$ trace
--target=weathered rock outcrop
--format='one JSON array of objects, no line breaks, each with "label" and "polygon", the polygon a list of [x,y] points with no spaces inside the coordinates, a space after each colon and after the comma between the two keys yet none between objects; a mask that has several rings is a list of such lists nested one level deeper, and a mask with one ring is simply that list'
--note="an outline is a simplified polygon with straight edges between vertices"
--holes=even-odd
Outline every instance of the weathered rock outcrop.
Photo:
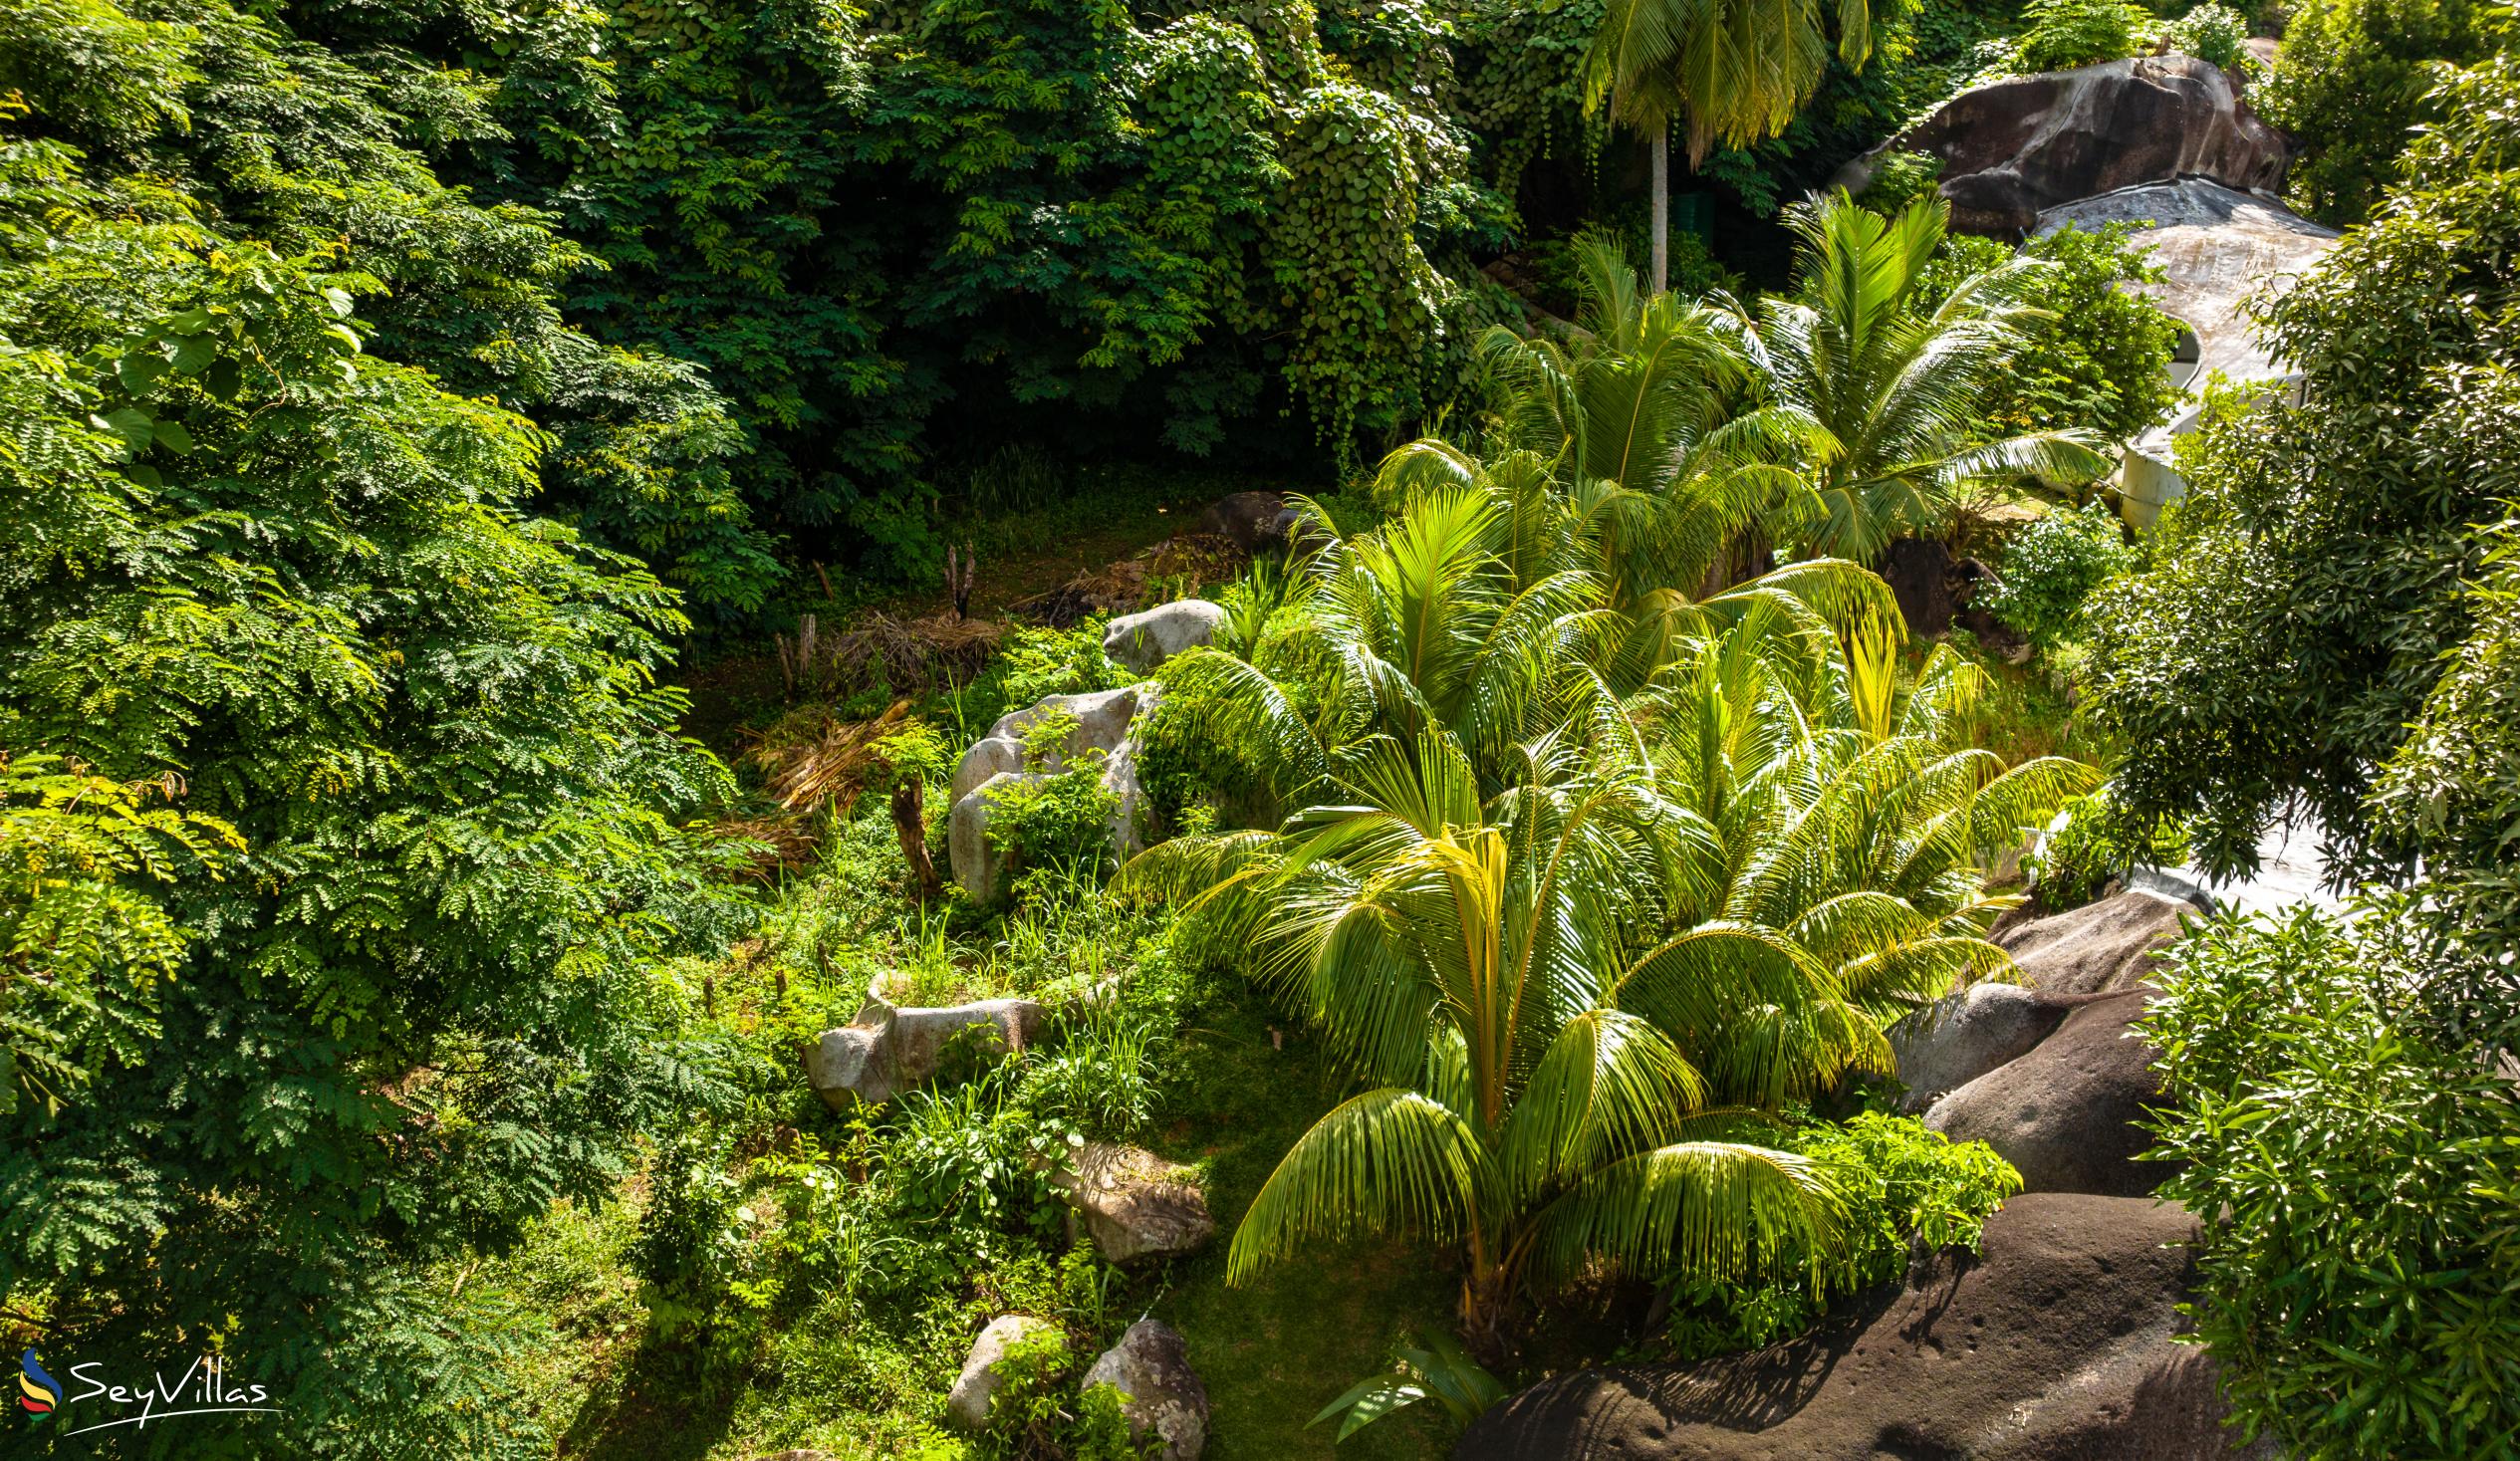
[{"label": "weathered rock outcrop", "polygon": [[2016,985],[1981,983],[1907,1016],[1886,1032],[1897,1063],[1898,1078],[1907,1089],[1901,1107],[1911,1114],[1922,1113],[1935,1099],[2028,1053],[2055,1032],[2075,1008],[2075,1002]]},{"label": "weathered rock outcrop", "polygon": [[2228,74],[2196,57],[2167,56],[2139,58],[2000,81],[1962,93],[1922,122],[1853,163],[1837,180],[1860,188],[1876,158],[1890,150],[1923,150],[1943,159],[1940,193],[1952,204],[1952,224],[1957,230],[2011,237],[2033,228],[2043,210],[2137,184],[2197,176],[2240,190],[2277,188],[2290,156],[2282,135],[2254,116]]},{"label": "weathered rock outcrop", "polygon": [[2128,226],[2165,276],[2160,282],[2136,286],[2198,336],[2197,375],[2219,370],[2235,380],[2273,378],[2286,369],[2267,353],[2240,306],[2271,279],[2303,272],[2316,264],[2341,236],[2337,231],[2302,218],[2279,204],[2206,179],[2188,178],[2130,187],[2053,206],[2040,214],[2033,230],[2042,236],[2072,226],[2091,232],[2115,223]]},{"label": "weathered rock outcrop", "polygon": [[1209,644],[1225,613],[1221,606],[1208,600],[1183,599],[1109,620],[1104,641],[1105,655],[1142,675],[1187,648]]},{"label": "weathered rock outcrop", "polygon": [[[2217,372],[2234,382],[2280,382],[2290,371],[2266,348],[2241,308],[2252,296],[2314,266],[2341,235],[2268,201],[2201,178],[2131,187],[2049,208],[2040,214],[2035,231],[2044,235],[2070,225],[2089,231],[2113,224],[2131,225],[2164,274],[2163,280],[2135,287],[2152,296],[2162,309],[2187,325],[2196,339],[2190,378],[2201,380]],[[2185,485],[2174,469],[2171,441],[2194,427],[2197,407],[2190,406],[2130,442],[2119,478],[2127,515],[2138,528],[2147,528],[2162,508],[2184,494]]]},{"label": "weathered rock outcrop", "polygon": [[2158,1052],[2131,1032],[2154,994],[2140,988],[2091,1000],[2073,1011],[2051,1035],[2022,1056],[1987,1072],[1934,1101],[1923,1118],[1926,1125],[1956,1141],[1983,1141],[2019,1169],[2028,1192],[2063,1192],[2132,1197],[2148,1193],[2170,1172],[2166,1165],[2133,1159],[2151,1144],[2151,1135],[2137,1123],[2162,1098],[2158,1077],[2150,1068]]},{"label": "weathered rock outcrop", "polygon": [[1115,1346],[1098,1357],[1083,1376],[1082,1387],[1111,1383],[1127,1397],[1123,1408],[1134,1435],[1159,1437],[1162,1445],[1153,1453],[1161,1461],[1194,1461],[1203,1451],[1210,1406],[1202,1381],[1189,1364],[1183,1337],[1159,1321],[1144,1318],[1132,1326]]},{"label": "weathered rock outcrop", "polygon": [[1140,1147],[1091,1141],[1077,1152],[1069,1166],[1054,1174],[1052,1182],[1072,1208],[1075,1221],[1092,1240],[1103,1258],[1114,1263],[1184,1256],[1204,1246],[1213,1236],[1214,1224],[1194,1172]]},{"label": "weathered rock outcrop", "polygon": [[1002,1380],[995,1367],[1014,1343],[1035,1334],[1058,1331],[1058,1326],[1049,1321],[1021,1314],[996,1318],[981,1332],[947,1397],[947,1418],[966,1430],[979,1431],[987,1425],[991,1403]]},{"label": "weathered rock outcrop", "polygon": [[2025,986],[2050,995],[2086,995],[2130,990],[2148,982],[2158,965],[2157,950],[2180,936],[2180,918],[2199,911],[2192,902],[2142,889],[2130,889],[2081,907],[1996,928],[1993,940],[2013,956]]},{"label": "weathered rock outcrop", "polygon": [[1522,1392],[1474,1423],[1455,1449],[1456,1461],[1870,1461],[1885,1458],[1987,1461],[2190,1461],[2232,1453],[2209,1355],[2171,1341],[2192,1270],[2182,1247],[2195,1225],[2182,1209],[2142,1199],[2030,1193],[2016,1198],[1987,1222],[1982,1259],[1948,1249],[1917,1265],[1903,1290],[1850,1305],[1806,1338],[1765,1350],[1688,1366],[1575,1371]]},{"label": "weathered rock outcrop", "polygon": [[[1139,683],[1106,691],[1049,696],[1031,706],[1002,716],[964,755],[951,781],[952,803],[948,818],[948,853],[956,880],[973,901],[986,905],[1003,894],[1009,860],[1005,852],[991,844],[991,822],[1003,800],[1084,758],[1100,757],[1102,786],[1116,798],[1108,829],[1115,852],[1125,858],[1143,849],[1135,829],[1141,790],[1131,731],[1138,716],[1156,703],[1161,691],[1154,683]],[[1074,726],[1033,765],[1027,764],[1027,735],[1045,720],[1062,715],[1074,718]]]},{"label": "weathered rock outcrop", "polygon": [[845,1112],[858,1103],[880,1104],[932,1079],[946,1043],[965,1030],[978,1026],[988,1033],[983,1038],[1006,1050],[1021,1050],[1040,1039],[1047,1017],[1047,1007],[1030,1000],[1007,998],[941,1008],[900,1008],[872,1000],[849,1025],[824,1032],[806,1052],[804,1062],[810,1085],[830,1107]]}]

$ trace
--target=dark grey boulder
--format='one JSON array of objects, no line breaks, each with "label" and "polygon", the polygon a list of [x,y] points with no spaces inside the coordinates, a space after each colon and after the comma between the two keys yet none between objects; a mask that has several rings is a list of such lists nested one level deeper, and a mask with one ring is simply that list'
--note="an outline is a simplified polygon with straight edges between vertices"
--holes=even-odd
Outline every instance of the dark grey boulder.
[{"label": "dark grey boulder", "polygon": [[2018,1196],[1987,1222],[1982,1259],[1948,1249],[1918,1264],[1905,1287],[1849,1304],[1804,1339],[1762,1351],[1692,1365],[1580,1370],[1551,1379],[1490,1410],[1458,1442],[1455,1461],[2191,1461],[2236,1453],[2207,1353],[2172,1341],[2193,1273],[2184,1247],[2195,1225],[2181,1207],[2139,1199],[2067,1194]]},{"label": "dark grey boulder", "polygon": [[2197,176],[2241,191],[2276,189],[2289,162],[2289,148],[2280,133],[2254,116],[2229,74],[2197,58],[2165,55],[2108,62],[2069,71],[2006,79],[1964,92],[1917,125],[1852,164],[1836,181],[1861,188],[1875,159],[1890,150],[1930,152],[1944,162],[1939,191],[1951,204],[1954,229],[2012,238],[2035,227],[2043,210],[2138,184]]},{"label": "dark grey boulder", "polygon": [[1246,555],[1286,545],[1291,519],[1285,516],[1289,506],[1284,494],[1270,491],[1246,491],[1230,494],[1209,505],[1201,515],[1196,532],[1228,539]]},{"label": "dark grey boulder", "polygon": [[1908,1015],[1886,1032],[1897,1063],[1898,1080],[1907,1088],[1901,1107],[1911,1114],[1922,1113],[1935,1099],[2024,1055],[2053,1033],[2074,1009],[2075,1001],[2010,984],[1982,983]]},{"label": "dark grey boulder", "polygon": [[2069,1014],[2054,1033],[2024,1055],[1970,1081],[1934,1102],[1923,1117],[1926,1125],[1955,1141],[1982,1140],[2020,1170],[2027,1191],[2136,1196],[2149,1193],[2171,1169],[2160,1163],[2134,1160],[2152,1140],[2139,1122],[2162,1098],[2158,1077],[2150,1068],[2158,1053],[2132,1032],[2154,993],[2142,989],[2091,999]]}]

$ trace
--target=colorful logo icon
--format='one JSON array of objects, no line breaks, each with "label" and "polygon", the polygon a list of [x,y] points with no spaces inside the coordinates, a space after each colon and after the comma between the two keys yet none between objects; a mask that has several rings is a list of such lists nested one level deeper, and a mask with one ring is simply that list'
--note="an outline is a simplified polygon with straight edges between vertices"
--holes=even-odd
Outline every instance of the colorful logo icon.
[{"label": "colorful logo icon", "polygon": [[57,1380],[44,1369],[35,1350],[30,1347],[24,1351],[19,1382],[21,1391],[18,1403],[36,1416],[38,1423],[61,1403],[62,1390]]}]

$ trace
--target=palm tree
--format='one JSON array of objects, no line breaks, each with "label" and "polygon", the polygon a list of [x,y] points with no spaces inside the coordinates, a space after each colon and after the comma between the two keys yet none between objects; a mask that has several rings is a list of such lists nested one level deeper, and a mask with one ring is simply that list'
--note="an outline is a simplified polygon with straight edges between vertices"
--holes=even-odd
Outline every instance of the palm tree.
[{"label": "palm tree", "polygon": [[1165,844],[1131,865],[1130,881],[1196,888],[1252,930],[1260,977],[1307,1011],[1374,1088],[1329,1112],[1288,1151],[1235,1232],[1228,1267],[1237,1282],[1318,1242],[1364,1234],[1416,1235],[1463,1246],[1463,1335],[1493,1353],[1527,1282],[1550,1283],[1600,1263],[1729,1278],[1830,1255],[1837,1245],[1837,1204],[1823,1176],[1801,1157],[1739,1142],[1690,1138],[1717,1088],[1638,1005],[1686,1002],[1709,966],[1798,998],[1818,975],[1785,943],[1759,931],[1709,927],[1659,947],[1634,947],[1633,930],[1654,923],[1657,862],[1687,860],[1704,831],[1654,797],[1638,761],[1568,741],[1532,747],[1518,783],[1483,800],[1468,752],[1444,729],[1432,726],[1407,743],[1383,737],[1281,834],[1230,834]]},{"label": "palm tree", "polygon": [[1842,191],[1788,213],[1800,239],[1796,292],[1762,300],[1754,322],[1745,319],[1745,348],[1774,405],[1802,439],[1802,460],[1824,511],[1804,543],[1810,551],[1870,563],[1897,533],[1934,521],[1960,487],[1977,480],[2031,478],[2086,482],[2109,465],[2085,431],[2049,431],[1985,441],[1978,434],[1985,404],[2019,343],[2018,326],[2046,314],[2019,303],[2015,291],[2040,262],[2020,259],[1966,278],[1928,315],[1909,308],[1919,275],[1945,234],[1949,208],[1931,196],[1889,219],[1856,205]]},{"label": "palm tree", "polygon": [[1716,632],[1688,642],[1624,701],[1573,661],[1485,774],[1470,743],[1439,718],[1321,757],[1311,805],[1276,831],[1219,834],[1167,843],[1130,864],[1124,883],[1191,898],[1252,953],[1254,975],[1305,1014],[1373,1088],[1329,1113],[1288,1152],[1235,1234],[1229,1266],[1237,1280],[1326,1238],[1406,1232],[1462,1245],[1464,1334],[1493,1348],[1521,1292],[1601,1265],[1732,1279],[1794,1263],[1825,1265],[1837,1246],[1835,1203],[1824,1179],[1794,1155],[1704,1133],[1718,1111],[1773,1111],[1859,1071],[1888,1071],[1885,1023],[1965,978],[2009,966],[1983,931],[2008,900],[1982,894],[1978,858],[2091,783],[2088,767],[2044,761],[2007,772],[1986,753],[1955,748],[1955,730],[1978,673],[1944,651],[1903,686],[1890,623],[1843,639],[1790,596],[1762,591]]},{"label": "palm tree", "polygon": [[[1819,85],[1831,56],[1819,5],[1802,0],[1611,0],[1586,62],[1586,110],[1608,103],[1614,120],[1649,137],[1651,176],[1651,283],[1656,294],[1667,289],[1668,135],[1673,120],[1685,120],[1692,168],[1716,142],[1735,148],[1781,132]],[[1871,51],[1869,0],[1837,0],[1838,56],[1860,69]]]}]

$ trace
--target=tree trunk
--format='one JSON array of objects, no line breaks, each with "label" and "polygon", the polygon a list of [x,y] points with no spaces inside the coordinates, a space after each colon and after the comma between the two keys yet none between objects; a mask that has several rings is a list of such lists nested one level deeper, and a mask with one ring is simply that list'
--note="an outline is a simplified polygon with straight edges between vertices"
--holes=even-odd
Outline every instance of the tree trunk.
[{"label": "tree trunk", "polygon": [[923,811],[923,783],[915,776],[904,776],[892,792],[890,809],[900,847],[914,878],[918,896],[922,902],[934,901],[942,894],[942,886],[928,851]]},{"label": "tree trunk", "polygon": [[1669,191],[1668,168],[1668,122],[1657,127],[1653,135],[1650,152],[1651,201],[1650,226],[1651,252],[1651,288],[1657,295],[1668,288],[1668,207]]}]

